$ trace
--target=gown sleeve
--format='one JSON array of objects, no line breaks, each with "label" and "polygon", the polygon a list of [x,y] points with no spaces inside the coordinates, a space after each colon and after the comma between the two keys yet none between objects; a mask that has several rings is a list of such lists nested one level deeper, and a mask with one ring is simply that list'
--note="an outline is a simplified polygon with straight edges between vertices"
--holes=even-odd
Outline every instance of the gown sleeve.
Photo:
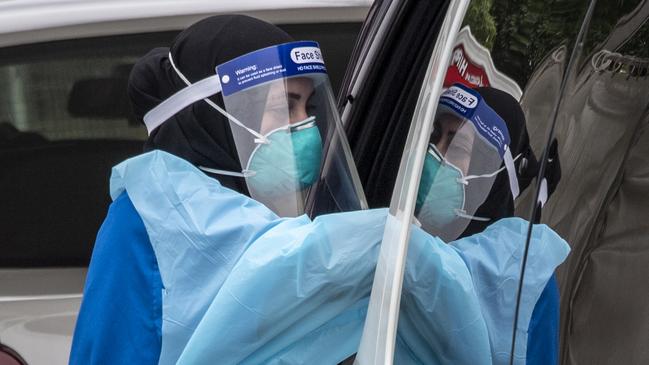
[{"label": "gown sleeve", "polygon": [[99,364],[157,364],[161,347],[161,293],[163,289],[157,262],[145,228],[128,195],[125,191],[111,204],[107,216],[98,233],[86,280],[83,298],[75,329],[69,363],[86,365]]},{"label": "gown sleeve", "polygon": [[527,357],[527,365],[556,365],[558,361],[559,325],[559,291],[556,276],[553,274],[545,287],[534,308],[530,322],[528,332]]}]

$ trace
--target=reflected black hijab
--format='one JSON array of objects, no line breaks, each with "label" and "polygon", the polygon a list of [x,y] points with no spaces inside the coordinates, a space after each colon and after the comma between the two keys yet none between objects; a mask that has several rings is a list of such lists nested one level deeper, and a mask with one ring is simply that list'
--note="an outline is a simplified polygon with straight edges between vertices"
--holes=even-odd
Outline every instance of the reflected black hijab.
[{"label": "reflected black hijab", "polygon": [[[160,103],[186,86],[174,70],[168,56],[170,52],[175,65],[192,84],[215,74],[216,66],[242,55],[263,48],[293,41],[287,33],[273,25],[251,17],[240,15],[221,15],[207,18],[192,25],[178,35],[173,42],[170,48],[155,48],[138,61],[131,72],[128,85],[128,93],[135,116],[142,122],[145,114]],[[144,151],[163,150],[182,158],[195,165],[230,171],[242,171],[231,132],[229,121],[205,102],[199,101],[189,106],[156,128],[145,142]],[[244,180],[240,178],[218,175],[218,179],[224,186],[248,195]],[[219,93],[210,99],[223,108],[223,101]]]},{"label": "reflected black hijab", "polygon": [[[521,192],[527,188],[536,175],[538,164],[530,145],[524,113],[518,101],[511,95],[503,91],[489,87],[483,87],[475,89],[483,99],[506,123],[510,136],[510,149],[514,159],[521,153],[521,157],[515,163],[519,186]],[[506,170],[497,175],[487,198],[474,214],[476,216],[490,218],[491,220],[487,222],[472,220],[461,236],[463,237],[481,232],[494,222],[502,218],[514,216],[514,203]]]}]

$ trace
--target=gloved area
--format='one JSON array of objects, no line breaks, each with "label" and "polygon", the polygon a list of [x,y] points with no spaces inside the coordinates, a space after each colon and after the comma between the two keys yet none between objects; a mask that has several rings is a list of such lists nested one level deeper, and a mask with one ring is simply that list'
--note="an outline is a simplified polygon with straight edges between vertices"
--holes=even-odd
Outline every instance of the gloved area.
[{"label": "gloved area", "polygon": [[[224,187],[186,161],[164,152],[154,151],[126,161],[114,168],[110,194],[115,197],[126,190],[146,228],[157,259],[163,284],[162,345],[160,363],[201,364],[301,364],[305,363],[336,364],[355,353],[359,345],[377,257],[388,211],[381,209],[324,215],[312,220],[307,217],[280,218],[260,203]],[[528,222],[517,217],[497,221],[484,232],[447,244],[413,225],[405,275],[395,362],[401,364],[500,364],[508,355],[518,276]],[[545,225],[535,225],[533,232],[521,304],[517,343],[526,344],[527,328],[535,303],[555,268],[568,254],[568,245]],[[523,364],[525,351],[523,347],[516,361]]]}]

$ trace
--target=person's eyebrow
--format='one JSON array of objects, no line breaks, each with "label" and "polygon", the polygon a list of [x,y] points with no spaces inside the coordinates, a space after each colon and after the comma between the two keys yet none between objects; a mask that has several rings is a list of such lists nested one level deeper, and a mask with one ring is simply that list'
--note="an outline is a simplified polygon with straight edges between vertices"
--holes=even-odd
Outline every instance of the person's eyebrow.
[{"label": "person's eyebrow", "polygon": [[[301,95],[297,93],[289,92],[287,94],[289,98],[294,99],[298,101],[301,99]],[[309,95],[307,99],[311,98],[315,93],[315,90],[313,90],[310,95]]]}]

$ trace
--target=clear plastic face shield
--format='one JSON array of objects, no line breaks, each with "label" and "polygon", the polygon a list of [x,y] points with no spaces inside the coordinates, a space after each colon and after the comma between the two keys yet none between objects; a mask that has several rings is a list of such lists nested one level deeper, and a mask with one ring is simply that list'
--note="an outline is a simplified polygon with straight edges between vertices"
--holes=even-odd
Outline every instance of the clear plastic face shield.
[{"label": "clear plastic face shield", "polygon": [[[518,183],[516,178],[513,159],[509,150],[510,139],[505,122],[482,99],[478,93],[460,84],[455,84],[448,89],[441,95],[422,175],[415,212],[417,219],[426,231],[441,238],[447,242],[458,238],[472,220],[488,221],[489,217],[478,217],[473,214],[486,199],[498,174],[507,172],[514,199],[518,194]],[[504,160],[505,166],[501,167]]]},{"label": "clear plastic face shield", "polygon": [[[281,216],[295,216],[307,213],[313,216],[323,213],[362,209],[367,207],[335,104],[322,55],[317,42],[301,41],[266,48],[241,56],[216,67],[216,74],[189,86],[165,101],[145,116],[145,123],[150,131],[191,102],[207,102],[228,118],[242,171],[224,171],[205,166],[198,167],[214,174],[237,176],[245,180],[251,197],[267,206]],[[221,91],[226,110],[208,100],[198,101]],[[183,73],[174,66],[178,75]]]}]

